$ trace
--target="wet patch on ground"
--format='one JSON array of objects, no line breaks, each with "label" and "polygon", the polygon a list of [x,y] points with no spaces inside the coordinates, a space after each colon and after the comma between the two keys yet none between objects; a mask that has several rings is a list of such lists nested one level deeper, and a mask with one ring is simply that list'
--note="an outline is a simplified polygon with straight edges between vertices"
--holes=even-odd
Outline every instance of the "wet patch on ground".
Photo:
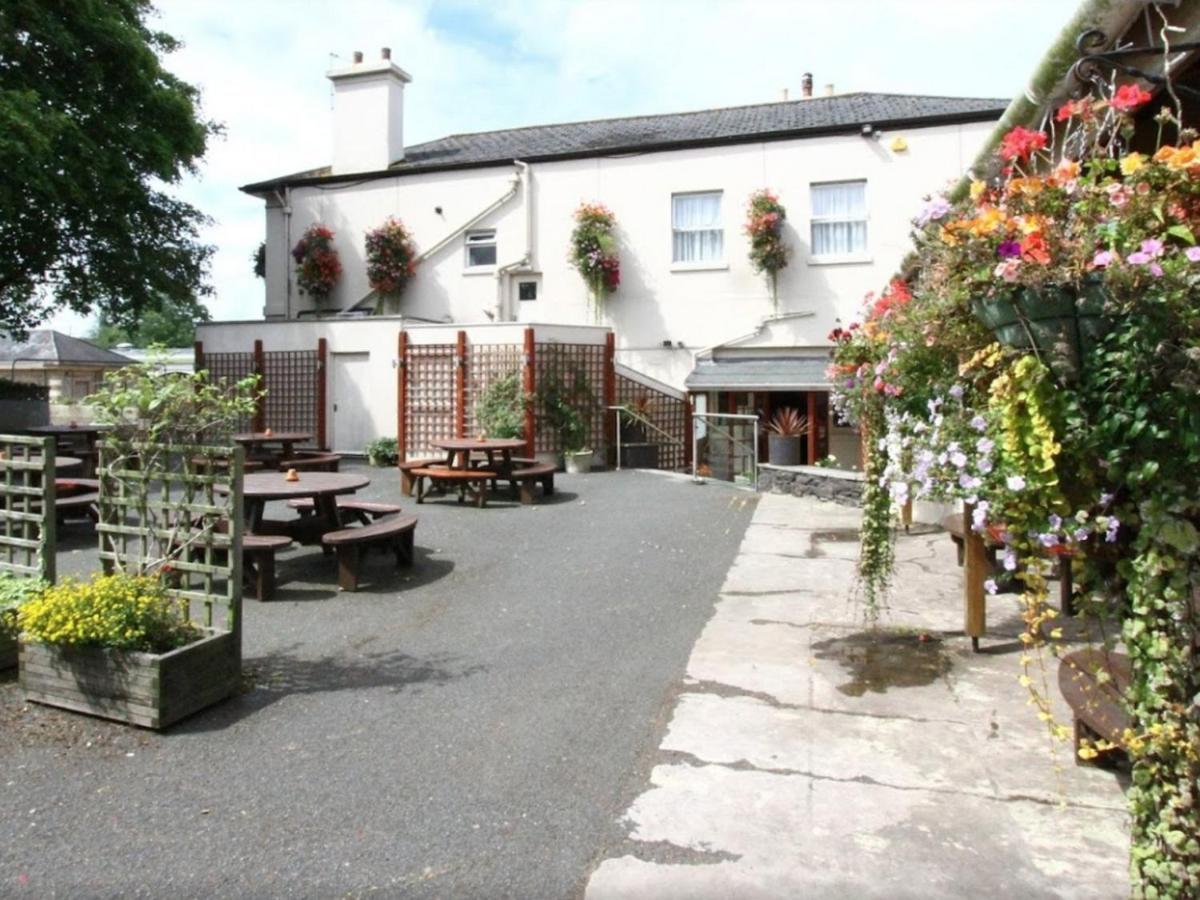
[{"label": "wet patch on ground", "polygon": [[813,645],[814,657],[823,660],[834,660],[844,668],[849,680],[837,686],[838,690],[847,696],[858,697],[870,693],[886,693],[889,689],[926,686],[946,677],[952,668],[952,659],[939,636],[923,632],[904,630],[873,629],[818,642]]}]

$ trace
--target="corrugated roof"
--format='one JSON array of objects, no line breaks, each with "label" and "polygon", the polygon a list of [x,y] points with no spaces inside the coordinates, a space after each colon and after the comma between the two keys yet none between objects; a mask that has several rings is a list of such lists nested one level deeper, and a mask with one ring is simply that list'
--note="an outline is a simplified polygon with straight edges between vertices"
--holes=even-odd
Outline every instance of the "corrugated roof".
[{"label": "corrugated roof", "polygon": [[79,339],[48,329],[32,331],[25,342],[15,342],[0,335],[0,362],[27,361],[54,363],[77,363],[119,365],[130,365],[133,361],[123,355],[98,347],[87,341]]},{"label": "corrugated roof", "polygon": [[[1008,99],[943,97],[872,93],[849,94],[692,112],[587,121],[454,135],[406,148],[405,158],[373,178],[440,169],[506,163],[516,159],[532,161],[745,142],[859,129],[864,123],[879,127],[997,119],[1008,105]],[[245,186],[241,190],[254,193],[287,183],[323,179],[331,174],[328,166]],[[346,178],[357,179],[367,173],[356,173]]]},{"label": "corrugated roof", "polygon": [[825,373],[829,363],[828,357],[795,356],[748,357],[740,356],[699,360],[685,381],[685,386],[692,391],[717,390],[786,390],[824,388],[830,385]]}]

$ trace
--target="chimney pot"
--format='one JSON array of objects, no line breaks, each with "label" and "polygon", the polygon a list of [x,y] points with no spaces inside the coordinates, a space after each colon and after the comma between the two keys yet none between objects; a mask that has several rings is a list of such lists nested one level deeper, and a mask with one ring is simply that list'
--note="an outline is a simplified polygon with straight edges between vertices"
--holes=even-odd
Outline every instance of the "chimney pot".
[{"label": "chimney pot", "polygon": [[789,91],[786,87],[782,89],[782,97],[783,101],[789,101]]},{"label": "chimney pot", "polygon": [[834,96],[835,92],[835,87],[833,83],[827,83],[824,87],[824,95],[828,97]]},{"label": "chimney pot", "polygon": [[363,53],[360,51],[353,51],[353,64],[361,64],[363,61]]},{"label": "chimney pot", "polygon": [[813,88],[813,78],[812,73],[805,72],[802,77],[802,97],[811,97]]},{"label": "chimney pot", "polygon": [[391,48],[387,47],[383,47],[381,50],[381,58],[386,61],[389,61],[391,58]]}]

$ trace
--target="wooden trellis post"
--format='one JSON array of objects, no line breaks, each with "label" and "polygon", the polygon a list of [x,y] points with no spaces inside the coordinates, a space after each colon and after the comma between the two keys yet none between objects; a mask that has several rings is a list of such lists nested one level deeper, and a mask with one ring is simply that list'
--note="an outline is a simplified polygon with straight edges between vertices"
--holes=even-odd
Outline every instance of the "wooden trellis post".
[{"label": "wooden trellis post", "polygon": [[615,364],[615,335],[611,331],[606,334],[604,357],[603,392],[602,429],[606,445],[614,455],[611,460],[615,463],[616,430],[615,418],[609,408],[616,405],[617,400]]},{"label": "wooden trellis post", "polygon": [[401,330],[398,337],[397,384],[397,440],[398,460],[403,463],[407,458],[407,419],[408,397],[408,348],[409,344],[407,332]]},{"label": "wooden trellis post", "polygon": [[316,404],[317,446],[323,450],[328,450],[327,435],[327,389],[328,381],[327,362],[328,356],[327,339],[323,337],[318,339],[316,373]]},{"label": "wooden trellis post", "polygon": [[963,575],[964,584],[965,632],[971,639],[973,649],[978,651],[980,638],[986,633],[986,600],[985,583],[990,567],[984,540],[973,528],[974,504],[965,504],[963,511],[964,570]]},{"label": "wooden trellis post", "polygon": [[534,457],[536,450],[536,417],[533,400],[536,389],[536,378],[535,333],[533,328],[526,328],[524,334],[523,363],[523,388],[525,396],[529,399],[525,408],[525,436],[527,444],[527,456]]},{"label": "wooden trellis post", "polygon": [[467,336],[465,331],[461,330],[457,332],[454,362],[455,393],[454,404],[454,435],[460,439],[466,436],[467,372]]},{"label": "wooden trellis post", "polygon": [[267,387],[265,380],[265,355],[262,340],[255,340],[253,352],[253,371],[260,379],[259,384],[260,392],[257,399],[255,412],[253,418],[252,431],[261,432],[266,429],[265,418],[265,391]]}]

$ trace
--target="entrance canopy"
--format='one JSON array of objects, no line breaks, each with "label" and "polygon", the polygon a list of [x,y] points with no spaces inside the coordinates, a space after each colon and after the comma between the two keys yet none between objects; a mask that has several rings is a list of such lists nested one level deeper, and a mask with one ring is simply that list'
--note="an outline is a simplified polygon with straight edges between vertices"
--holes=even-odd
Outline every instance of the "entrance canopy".
[{"label": "entrance canopy", "polygon": [[685,380],[686,389],[693,392],[716,391],[764,391],[829,390],[830,384],[825,372],[829,364],[828,356],[739,356],[698,359],[695,367]]}]

